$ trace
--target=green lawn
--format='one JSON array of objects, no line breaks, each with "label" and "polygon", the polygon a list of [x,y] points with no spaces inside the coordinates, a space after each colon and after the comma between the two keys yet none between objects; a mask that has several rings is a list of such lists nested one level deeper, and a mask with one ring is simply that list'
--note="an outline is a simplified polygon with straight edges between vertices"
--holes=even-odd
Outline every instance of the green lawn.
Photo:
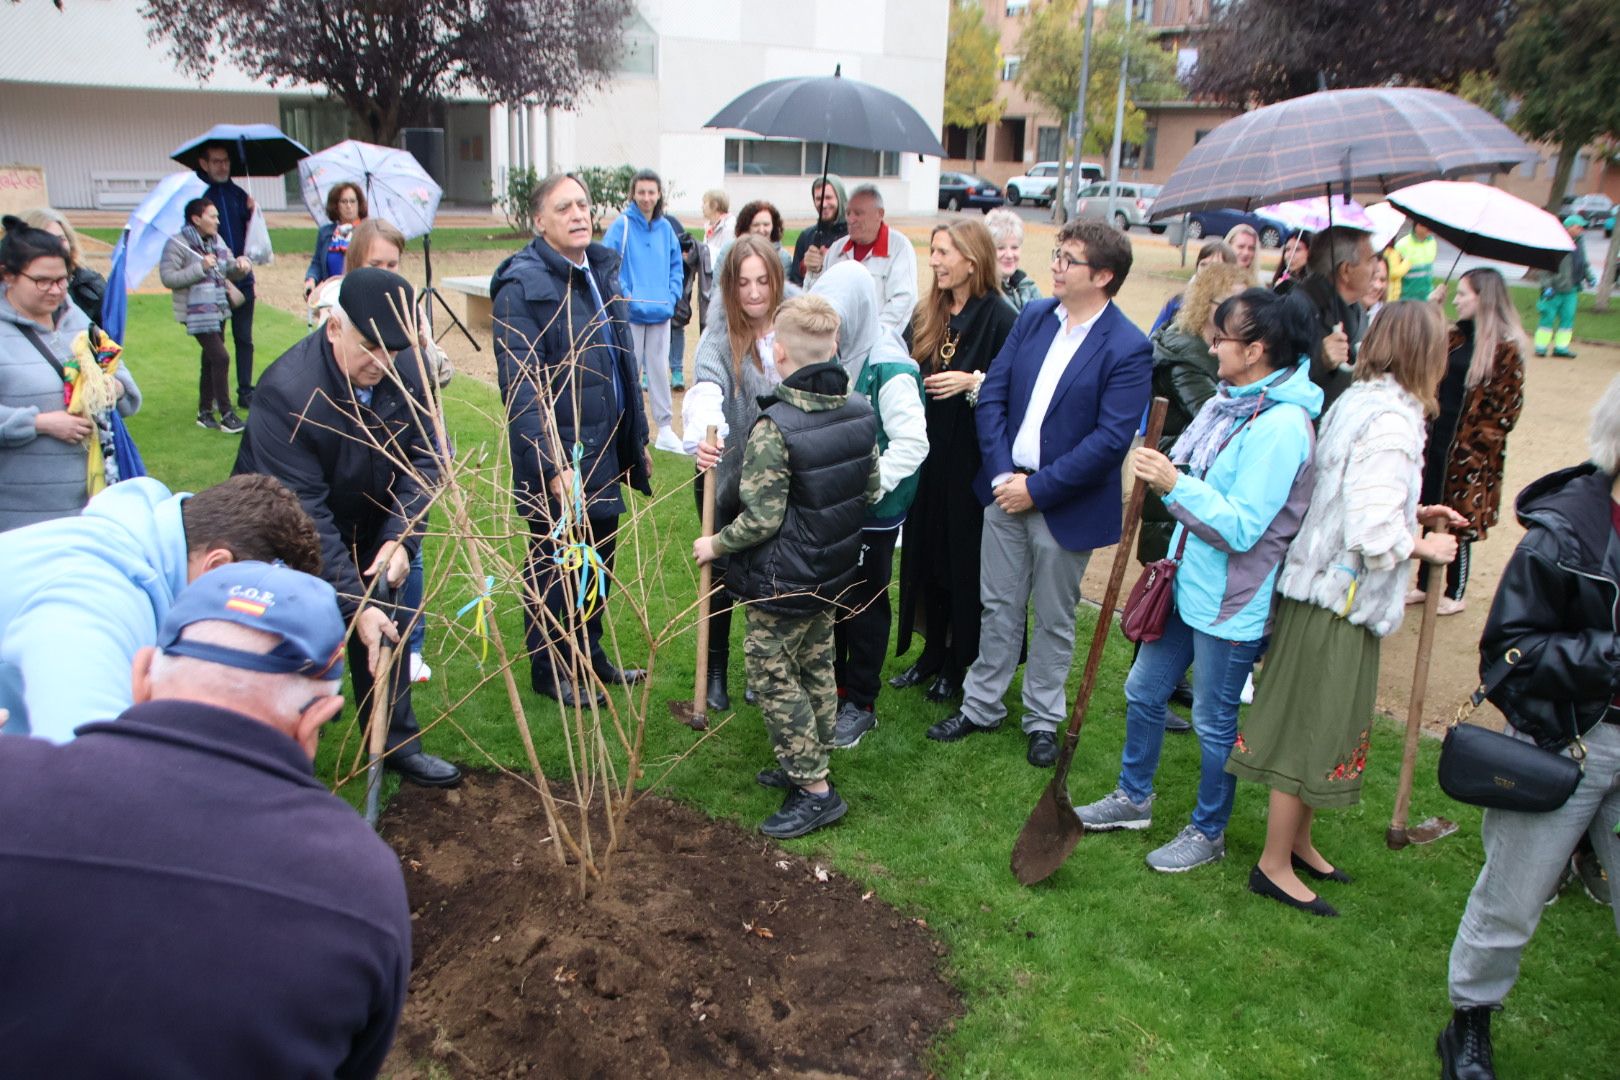
[{"label": "green lawn", "polygon": [[[1594,310],[1596,295],[1583,292],[1579,298],[1575,326],[1576,339],[1620,344],[1620,291],[1611,299],[1609,310],[1600,314]],[[1539,290],[1533,286],[1512,288],[1511,292],[1527,333],[1533,335],[1538,322],[1537,305]]]},{"label": "green lawn", "polygon": [[[1185,824],[1196,782],[1199,747],[1191,737],[1168,739],[1160,775],[1159,821],[1145,834],[1088,836],[1055,878],[1031,890],[1016,885],[1007,867],[1012,842],[1049,775],[1023,763],[1024,741],[1013,731],[945,747],[924,740],[923,729],[946,712],[911,692],[884,691],[881,727],[856,750],[836,756],[834,778],[852,805],[844,824],[788,847],[818,855],[927,924],[948,945],[947,972],[966,997],[967,1015],[937,1042],[934,1065],[946,1077],[1381,1078],[1434,1075],[1433,1038],[1446,1019],[1445,976],[1449,943],[1481,860],[1478,812],[1448,801],[1434,786],[1435,744],[1424,744],[1412,817],[1441,812],[1460,821],[1461,832],[1433,846],[1391,853],[1383,845],[1398,764],[1400,734],[1388,723],[1377,728],[1364,805],[1323,816],[1320,847],[1358,880],[1323,890],[1344,914],[1339,920],[1314,920],[1248,894],[1245,879],[1263,841],[1265,792],[1243,784],[1228,836],[1229,860],[1183,876],[1153,875],[1141,857]],[[1620,1052],[1620,1027],[1612,1019],[1620,965],[1610,913],[1570,893],[1549,910],[1526,956],[1522,979],[1496,1025],[1498,1061],[1505,1077],[1611,1076]],[[153,473],[179,487],[202,486],[227,474],[235,442],[193,426],[197,352],[169,315],[167,297],[132,296],[128,358],[143,386],[148,407],[131,423]],[[740,656],[733,664],[736,717],[670,773],[669,793],[749,829],[778,802],[751,780],[770,755],[757,712],[741,705]],[[1111,787],[1118,767],[1129,647],[1116,637],[1107,655],[1071,782],[1077,799],[1096,798]],[[661,566],[644,568],[651,625],[666,626],[690,600],[689,540],[697,528],[685,490],[661,502],[637,535],[648,546],[667,545]],[[503,696],[486,686],[453,710],[463,736],[443,725],[428,736],[429,748],[461,761],[521,767],[522,749]],[[427,653],[438,674],[417,699],[425,720],[464,696],[480,678],[471,648],[453,649],[445,622],[471,593],[465,583],[448,587],[435,607]],[[697,737],[665,717],[662,701],[690,693],[693,660],[688,636],[659,657],[648,734],[649,776]],[[497,445],[498,433],[484,416],[499,405],[490,389],[460,377],[449,390],[448,411],[460,454]],[[302,324],[275,311],[260,311],[257,336],[266,361],[301,334]],[[550,708],[527,692],[544,763],[556,776],[565,766]],[[690,483],[690,465],[658,453],[655,487],[662,494]],[[516,598],[507,596],[497,611],[507,641],[520,642]],[[324,742],[322,768],[330,771],[335,745],[353,727],[344,719]],[[622,641],[635,633],[621,604],[615,615]],[[1080,642],[1087,640],[1093,614],[1080,615]],[[431,540],[430,568],[447,553]]]}]

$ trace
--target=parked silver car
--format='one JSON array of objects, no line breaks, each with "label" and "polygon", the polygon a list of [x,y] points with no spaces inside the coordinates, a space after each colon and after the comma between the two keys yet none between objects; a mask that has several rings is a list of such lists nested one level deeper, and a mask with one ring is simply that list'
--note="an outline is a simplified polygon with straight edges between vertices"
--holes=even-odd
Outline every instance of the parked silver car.
[{"label": "parked silver car", "polygon": [[[1169,223],[1148,224],[1154,200],[1162,189],[1160,185],[1120,181],[1114,203],[1113,224],[1123,232],[1132,227],[1146,225],[1156,234],[1164,232]],[[1109,205],[1109,182],[1090,184],[1079,192],[1077,218],[1107,221]]]}]

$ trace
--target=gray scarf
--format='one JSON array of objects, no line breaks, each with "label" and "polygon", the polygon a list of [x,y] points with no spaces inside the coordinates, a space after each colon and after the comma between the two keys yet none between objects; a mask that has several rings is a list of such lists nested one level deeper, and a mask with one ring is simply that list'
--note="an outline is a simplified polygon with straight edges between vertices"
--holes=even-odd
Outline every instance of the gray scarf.
[{"label": "gray scarf", "polygon": [[1267,396],[1270,384],[1291,374],[1292,368],[1279,370],[1265,380],[1266,386],[1256,394],[1232,396],[1230,383],[1221,382],[1215,395],[1209,399],[1173,445],[1170,456],[1173,463],[1187,466],[1195,476],[1203,476],[1240,425],[1257,416],[1276,402]]},{"label": "gray scarf", "polygon": [[230,258],[229,252],[217,237],[204,238],[189,221],[181,230],[181,240],[201,259],[210,253],[216,256],[216,265],[211,269],[205,269],[203,280],[187,288],[185,329],[192,335],[220,332],[230,312],[224,269]]}]

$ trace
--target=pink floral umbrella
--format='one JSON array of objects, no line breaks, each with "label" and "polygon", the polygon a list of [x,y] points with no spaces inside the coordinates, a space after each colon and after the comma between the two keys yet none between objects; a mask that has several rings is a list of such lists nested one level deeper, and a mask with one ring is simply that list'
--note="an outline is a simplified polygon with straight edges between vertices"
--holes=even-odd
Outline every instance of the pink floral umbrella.
[{"label": "pink floral umbrella", "polygon": [[1342,196],[1334,196],[1331,203],[1326,195],[1273,204],[1259,208],[1255,213],[1283,222],[1295,231],[1306,230],[1316,234],[1331,226],[1340,226],[1370,233],[1376,231],[1376,225],[1363,206]]}]

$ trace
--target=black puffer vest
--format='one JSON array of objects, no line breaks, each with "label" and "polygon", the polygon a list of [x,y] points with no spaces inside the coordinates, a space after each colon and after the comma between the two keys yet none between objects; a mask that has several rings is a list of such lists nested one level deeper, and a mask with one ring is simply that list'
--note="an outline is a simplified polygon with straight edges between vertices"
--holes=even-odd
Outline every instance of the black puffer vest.
[{"label": "black puffer vest", "polygon": [[808,412],[778,398],[761,398],[761,422],[767,417],[776,424],[784,439],[791,478],[785,517],[776,535],[756,546],[730,555],[727,586],[745,600],[758,603],[763,610],[804,615],[837,603],[856,578],[877,427],[874,411],[862,397],[851,396],[844,404],[828,410]]}]

